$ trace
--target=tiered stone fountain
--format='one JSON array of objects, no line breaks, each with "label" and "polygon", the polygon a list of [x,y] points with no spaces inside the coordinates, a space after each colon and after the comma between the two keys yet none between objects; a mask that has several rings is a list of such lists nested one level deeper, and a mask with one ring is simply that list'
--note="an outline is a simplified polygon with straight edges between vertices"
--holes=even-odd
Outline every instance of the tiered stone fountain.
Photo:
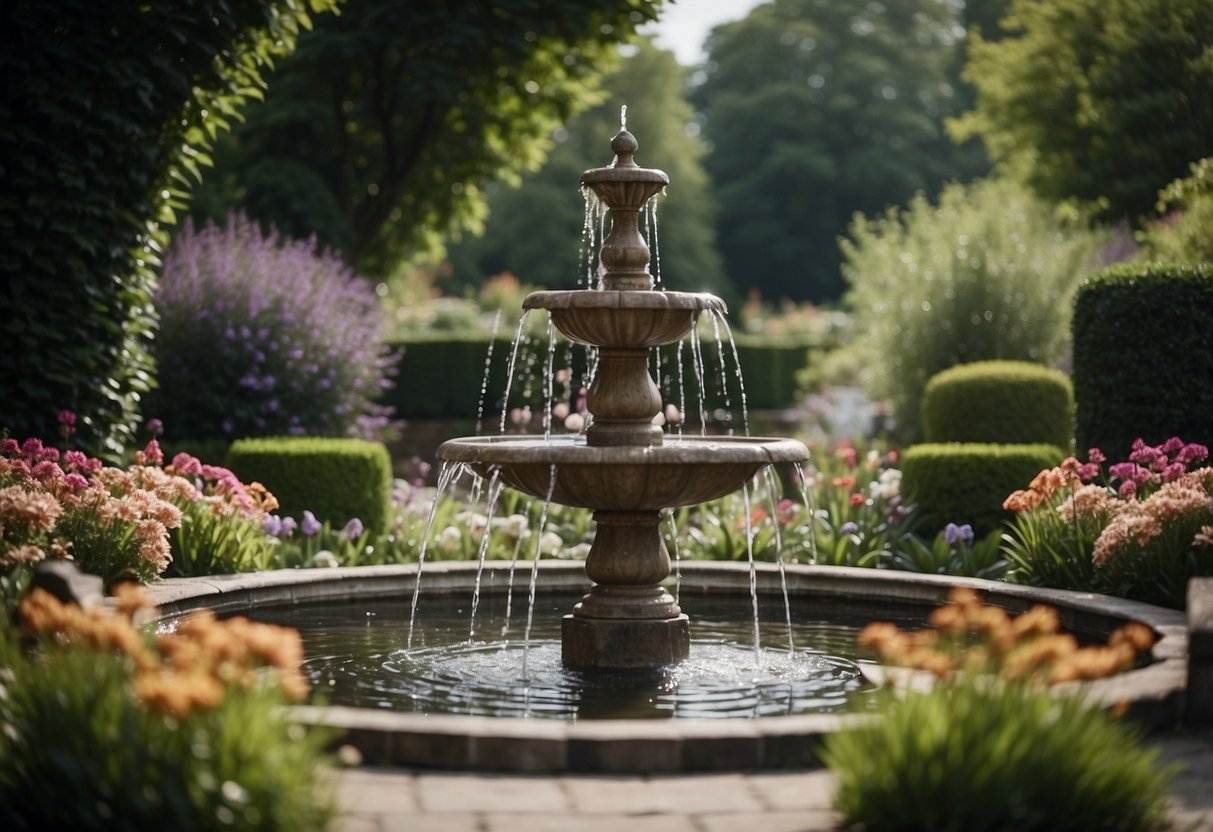
[{"label": "tiered stone fountain", "polygon": [[689,334],[700,312],[722,313],[724,302],[709,294],[656,290],[649,270],[650,252],[637,224],[640,210],[670,181],[663,171],[638,167],[633,157],[638,145],[633,135],[623,128],[610,142],[615,155],[612,165],[583,172],[580,183],[593,191],[609,211],[612,227],[600,250],[601,288],[531,293],[524,301],[524,309],[547,309],[556,328],[569,340],[597,348],[598,366],[586,399],[590,418],[584,435],[535,437],[498,436],[451,439],[438,449],[440,460],[467,464],[481,477],[497,471],[506,484],[535,497],[595,510],[596,534],[584,568],[594,586],[562,621],[562,660],[576,668],[644,668],[675,664],[689,655],[689,620],[662,583],[670,575],[670,559],[658,527],[664,509],[710,501],[735,491],[767,464],[806,461],[809,452],[799,441],[778,438],[669,436],[653,421],[662,408],[661,392],[647,371],[651,348],[673,344]]}]

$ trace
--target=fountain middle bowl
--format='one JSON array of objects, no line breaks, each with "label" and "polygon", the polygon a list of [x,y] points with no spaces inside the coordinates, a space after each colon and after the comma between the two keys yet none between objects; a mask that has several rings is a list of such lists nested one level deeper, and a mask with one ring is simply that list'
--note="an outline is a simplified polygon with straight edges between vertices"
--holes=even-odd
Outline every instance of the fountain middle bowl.
[{"label": "fountain middle bowl", "polygon": [[687,334],[693,325],[695,315],[703,311],[722,314],[728,310],[722,299],[710,294],[669,291],[621,290],[578,290],[537,291],[524,298],[523,309],[547,309],[558,329],[567,337],[578,343],[602,347],[644,349],[673,343]]},{"label": "fountain middle bowl", "polygon": [[801,462],[808,456],[804,445],[798,440],[760,437],[668,436],[662,444],[651,446],[591,446],[581,435],[555,435],[547,437],[513,436],[471,437],[448,440],[437,450],[439,460],[468,464],[477,475],[488,478],[496,468],[506,484],[542,500],[549,495],[557,504],[610,511],[649,511],[693,505],[720,498],[735,491],[761,468],[769,464]]}]

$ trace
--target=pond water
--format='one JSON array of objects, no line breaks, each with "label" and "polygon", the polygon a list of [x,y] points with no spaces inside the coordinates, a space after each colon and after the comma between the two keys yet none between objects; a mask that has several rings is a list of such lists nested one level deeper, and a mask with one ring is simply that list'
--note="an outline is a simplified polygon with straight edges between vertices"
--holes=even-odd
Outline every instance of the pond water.
[{"label": "pond water", "polygon": [[256,611],[256,619],[298,629],[305,643],[305,671],[313,683],[318,702],[428,714],[453,714],[561,719],[685,719],[744,718],[842,711],[851,699],[873,689],[860,670],[873,659],[855,648],[856,632],[870,617],[813,609],[792,610],[790,630],[781,603],[769,602],[771,620],[759,621],[760,648],[755,650],[753,609],[748,598],[712,595],[680,600],[691,619],[691,657],[680,665],[642,671],[575,671],[561,666],[560,621],[580,594],[540,593],[527,639],[525,593],[516,589],[511,621],[506,622],[507,593],[488,590],[481,595],[471,638],[470,598],[422,594],[410,648],[408,599],[309,605]]}]

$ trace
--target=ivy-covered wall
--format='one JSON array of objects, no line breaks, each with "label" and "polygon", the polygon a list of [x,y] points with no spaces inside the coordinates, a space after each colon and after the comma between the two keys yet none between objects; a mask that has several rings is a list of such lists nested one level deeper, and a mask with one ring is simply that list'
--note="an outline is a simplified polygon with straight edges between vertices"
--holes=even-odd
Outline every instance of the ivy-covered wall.
[{"label": "ivy-covered wall", "polygon": [[290,52],[310,13],[332,8],[336,0],[175,0],[166,3],[137,0],[8,0],[0,5],[0,195],[0,293],[4,323],[0,336],[0,427],[17,436],[53,436],[61,409],[76,413],[77,443],[94,452],[114,457],[132,442],[139,415],[140,396],[156,382],[147,347],[158,325],[151,301],[165,225],[172,222],[217,130],[228,127],[242,105],[264,86],[261,73],[272,57]]}]

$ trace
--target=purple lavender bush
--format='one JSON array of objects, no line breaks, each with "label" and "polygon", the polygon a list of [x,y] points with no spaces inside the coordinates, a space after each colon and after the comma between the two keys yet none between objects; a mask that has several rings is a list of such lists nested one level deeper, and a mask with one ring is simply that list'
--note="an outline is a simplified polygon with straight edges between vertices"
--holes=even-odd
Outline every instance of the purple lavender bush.
[{"label": "purple lavender bush", "polygon": [[150,394],[144,412],[159,418],[176,440],[224,439],[273,435],[339,436],[378,439],[389,426],[390,409],[376,403],[396,364],[382,337],[381,316],[373,289],[331,253],[315,254],[313,240],[285,240],[272,230],[268,235],[242,214],[233,214],[222,228],[209,223],[199,231],[188,221],[176,235],[166,257],[156,302],[162,322],[152,350],[158,362],[159,389]]}]

